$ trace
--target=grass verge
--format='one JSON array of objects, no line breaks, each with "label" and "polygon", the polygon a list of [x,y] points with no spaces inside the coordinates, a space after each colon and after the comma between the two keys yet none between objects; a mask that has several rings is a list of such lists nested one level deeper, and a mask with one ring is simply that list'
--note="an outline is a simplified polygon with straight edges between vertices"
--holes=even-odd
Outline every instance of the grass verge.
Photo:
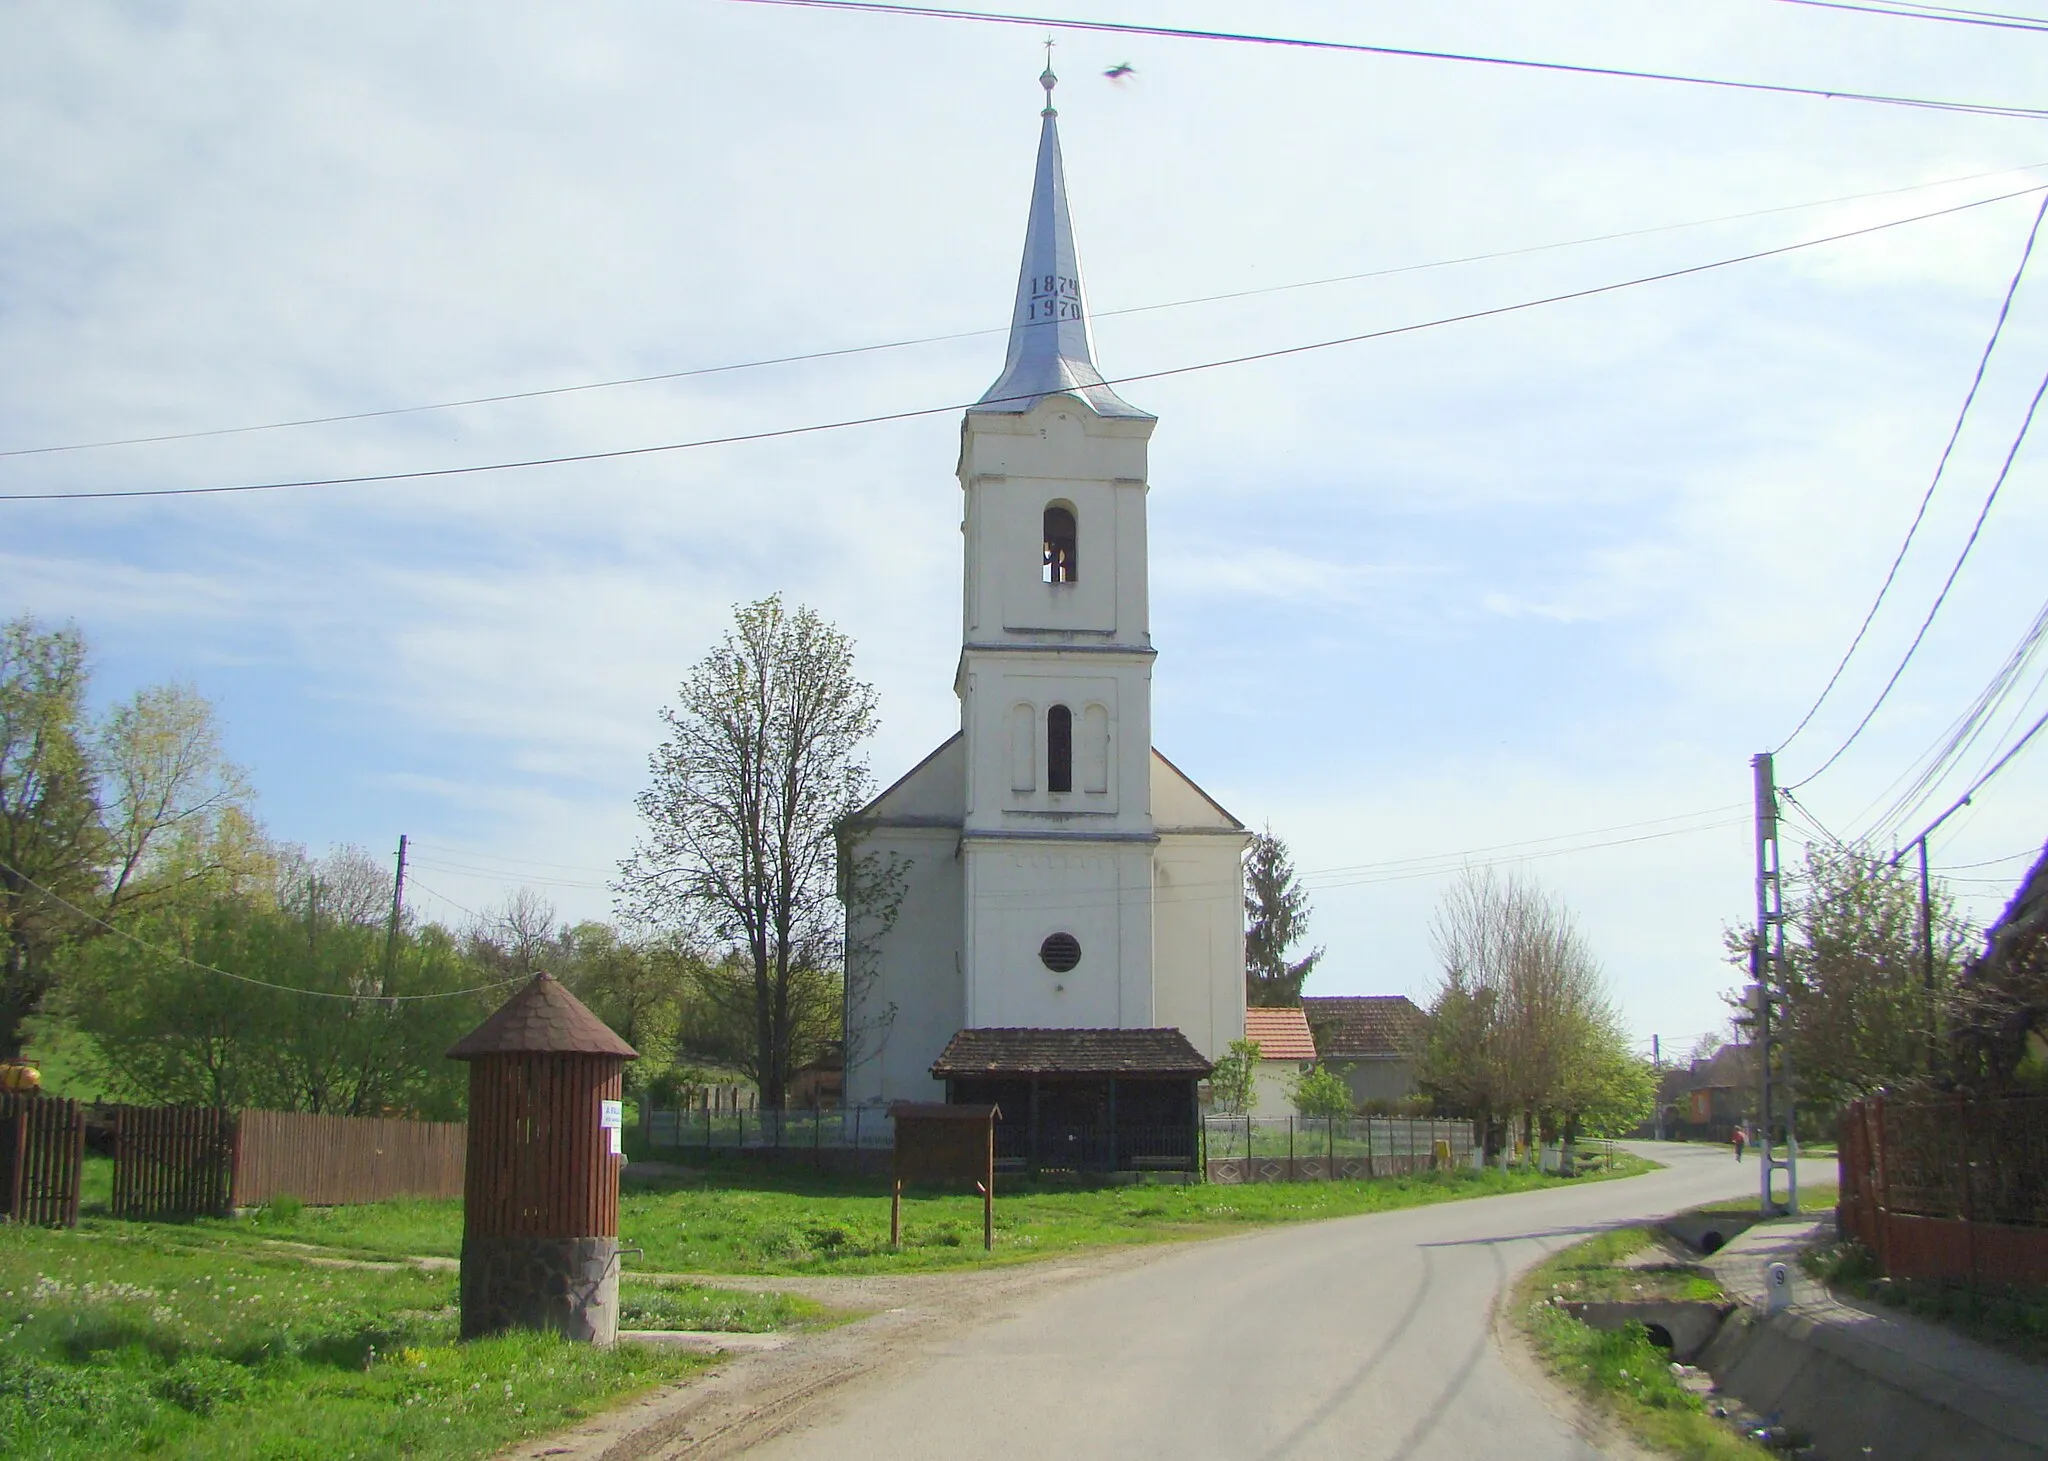
[{"label": "grass verge", "polygon": [[[1655,1164],[1627,1158],[1603,1176],[1563,1179],[1532,1172],[1458,1171],[1365,1181],[1094,1188],[999,1186],[995,1210],[996,1246],[993,1255],[981,1249],[981,1202],[973,1195],[905,1194],[902,1251],[888,1248],[888,1191],[880,1178],[823,1175],[799,1168],[721,1163],[694,1177],[627,1182],[621,1200],[621,1240],[645,1251],[633,1264],[644,1271],[719,1274],[868,1274],[986,1266],[1091,1248],[1199,1238],[1253,1226],[1337,1217],[1633,1175]],[[286,1203],[239,1220],[186,1224],[186,1242],[248,1245],[270,1239],[309,1244],[358,1256],[457,1255],[460,1243],[460,1202],[398,1201],[343,1208],[299,1208]]]},{"label": "grass verge", "polygon": [[[1651,1343],[1643,1326],[1631,1323],[1620,1330],[1601,1331],[1579,1322],[1551,1301],[1554,1296],[1596,1298],[1635,1297],[1719,1297],[1712,1280],[1674,1265],[1666,1269],[1630,1270],[1615,1265],[1655,1240],[1652,1228],[1636,1227],[1607,1232],[1560,1252],[1527,1274],[1516,1287],[1512,1317],[1551,1373],[1615,1419],[1636,1441],[1687,1461],[1761,1461],[1776,1454],[1738,1435],[1708,1414],[1701,1399],[1678,1384],[1668,1352]],[[1654,1294],[1634,1292],[1648,1273],[1671,1292]]]},{"label": "grass verge", "polygon": [[1834,1290],[1854,1298],[1879,1303],[1952,1328],[1980,1342],[2036,1364],[2048,1364],[2048,1290],[1982,1287],[1940,1281],[1886,1278],[1872,1253],[1855,1242],[1842,1242],[1806,1255],[1802,1261],[1808,1272]]},{"label": "grass verge", "polygon": [[[702,1358],[632,1345],[606,1352],[535,1334],[458,1343],[454,1274],[319,1266],[221,1243],[199,1244],[191,1231],[113,1232],[96,1225],[72,1232],[0,1227],[0,1454],[46,1461],[140,1455],[169,1458],[446,1458],[487,1456],[510,1441],[558,1428],[632,1393],[684,1376],[707,1362]],[[639,1327],[757,1330],[810,1322],[818,1307],[781,1295],[628,1284],[621,1307]]]}]

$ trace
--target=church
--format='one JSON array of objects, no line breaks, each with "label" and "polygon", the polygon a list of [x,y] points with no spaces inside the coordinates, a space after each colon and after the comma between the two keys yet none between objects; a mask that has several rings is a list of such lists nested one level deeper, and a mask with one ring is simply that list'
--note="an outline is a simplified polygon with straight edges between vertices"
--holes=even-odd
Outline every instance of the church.
[{"label": "church", "polygon": [[864,1106],[909,1099],[999,1104],[1001,1151],[1032,1166],[1192,1166],[1196,1083],[1244,1029],[1243,826],[1151,744],[1152,665],[1147,586],[1148,446],[1157,418],[1123,400],[1098,371],[1069,211],[1048,66],[1033,190],[1005,363],[998,379],[963,417],[958,465],[964,546],[962,643],[954,678],[962,728],[847,822],[841,834],[841,884],[849,905],[844,1099]]}]

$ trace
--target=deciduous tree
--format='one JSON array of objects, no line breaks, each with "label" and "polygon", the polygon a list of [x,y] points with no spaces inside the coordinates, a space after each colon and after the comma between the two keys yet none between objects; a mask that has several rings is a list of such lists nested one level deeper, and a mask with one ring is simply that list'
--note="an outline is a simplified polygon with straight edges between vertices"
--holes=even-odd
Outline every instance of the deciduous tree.
[{"label": "deciduous tree", "polygon": [[815,992],[827,991],[836,1017],[845,925],[835,889],[835,827],[864,801],[870,782],[861,748],[875,725],[875,692],[854,674],[852,641],[806,607],[789,612],[778,595],[740,608],[723,642],[692,669],[662,717],[669,735],[650,757],[650,787],[637,799],[645,833],[617,886],[635,919],[687,934],[703,947],[735,949],[740,980],[705,984],[712,999],[737,1001],[747,1018],[747,1066],[766,1106],[781,1106]]}]

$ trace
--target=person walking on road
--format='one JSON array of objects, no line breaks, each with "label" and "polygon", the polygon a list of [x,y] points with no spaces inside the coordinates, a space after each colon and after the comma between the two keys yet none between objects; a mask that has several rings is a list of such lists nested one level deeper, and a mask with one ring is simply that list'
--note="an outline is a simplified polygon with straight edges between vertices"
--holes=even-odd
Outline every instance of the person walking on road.
[{"label": "person walking on road", "polygon": [[1735,1158],[1739,1162],[1743,1161],[1744,1152],[1747,1141],[1746,1129],[1739,1125],[1734,1128],[1732,1139]]}]

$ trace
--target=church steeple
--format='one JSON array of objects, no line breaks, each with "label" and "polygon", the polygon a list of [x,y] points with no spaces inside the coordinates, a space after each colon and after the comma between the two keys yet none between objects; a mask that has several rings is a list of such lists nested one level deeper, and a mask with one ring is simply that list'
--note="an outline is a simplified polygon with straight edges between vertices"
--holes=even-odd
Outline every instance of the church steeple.
[{"label": "church steeple", "polygon": [[1105,382],[1093,359],[1091,334],[1068,204],[1052,92],[1057,80],[1049,64],[1039,80],[1046,93],[1032,198],[1004,371],[971,411],[1022,414],[1047,395],[1067,393],[1080,397],[1100,416],[1153,419],[1121,399]]}]

